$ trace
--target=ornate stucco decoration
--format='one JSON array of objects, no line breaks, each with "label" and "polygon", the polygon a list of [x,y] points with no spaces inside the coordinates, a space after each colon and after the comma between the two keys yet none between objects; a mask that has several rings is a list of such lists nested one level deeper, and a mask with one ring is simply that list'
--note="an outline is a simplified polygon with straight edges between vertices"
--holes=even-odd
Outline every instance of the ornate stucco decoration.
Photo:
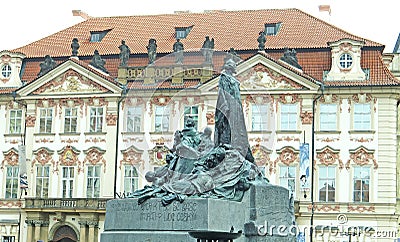
[{"label": "ornate stucco decoration", "polygon": [[59,155],[59,164],[63,166],[73,166],[78,165],[78,156],[80,153],[80,151],[74,147],[69,145],[67,145],[62,149],[57,152]]},{"label": "ornate stucco decoration", "polygon": [[270,160],[270,156],[271,150],[263,146],[259,143],[257,143],[257,144],[251,147],[251,150],[256,163],[259,166],[266,166],[269,164]]},{"label": "ornate stucco decoration", "polygon": [[120,164],[119,167],[121,170],[121,168],[123,164],[136,165],[142,164],[144,163],[142,157],[143,151],[137,148],[133,145],[128,148],[124,150],[121,150],[121,152],[123,156],[122,160],[120,160]]},{"label": "ornate stucco decoration", "polygon": [[107,92],[108,90],[100,85],[83,76],[75,71],[71,69],[59,76],[48,82],[33,92],[34,94],[38,94],[42,93],[46,94],[51,93],[76,93],[80,92],[85,93],[90,93]]},{"label": "ornate stucco decoration", "polygon": [[375,206],[373,205],[369,206],[361,205],[353,206],[350,204],[348,204],[348,206],[347,211],[350,212],[357,212],[361,213],[366,212],[375,212]]},{"label": "ornate stucco decoration", "polygon": [[169,148],[164,145],[156,145],[154,148],[148,151],[149,153],[150,164],[152,165],[161,166],[166,165],[166,156],[169,152]]},{"label": "ornate stucco decoration", "polygon": [[237,76],[237,77],[241,82],[241,87],[240,85],[241,90],[268,89],[266,90],[281,89],[298,89],[302,86],[277,72],[270,69],[261,64],[258,64],[251,69]]},{"label": "ornate stucco decoration", "polygon": [[85,158],[81,167],[80,171],[84,171],[84,166],[85,164],[89,164],[93,165],[102,164],[103,166],[103,170],[105,173],[106,169],[106,161],[103,156],[106,151],[106,150],[101,149],[98,147],[90,147],[89,149],[85,150],[84,149]]},{"label": "ornate stucco decoration", "polygon": [[18,150],[14,149],[16,148],[12,148],[7,151],[4,151],[3,154],[4,158],[1,164],[1,169],[4,169],[5,165],[13,166],[17,166],[18,164],[19,155],[18,154]]},{"label": "ornate stucco decoration", "polygon": [[305,111],[300,114],[300,115],[302,123],[303,124],[312,124],[313,117],[313,113],[310,111]]},{"label": "ornate stucco decoration", "polygon": [[53,166],[53,171],[56,172],[57,165],[55,161],[53,160],[52,156],[54,153],[54,151],[44,147],[43,147],[33,151],[34,157],[34,158],[32,161],[32,168],[36,162],[42,165],[43,166],[47,164],[52,164]]},{"label": "ornate stucco decoration", "polygon": [[198,105],[204,108],[204,104],[201,98],[202,97],[196,96],[186,96],[188,97],[183,97],[181,101],[179,103],[179,110],[180,110],[182,105],[185,106],[191,106]]},{"label": "ornate stucco decoration", "polygon": [[10,101],[9,101],[6,106],[7,110],[19,109],[23,109],[24,107],[20,102]]},{"label": "ornate stucco decoration", "polygon": [[36,107],[44,108],[55,107],[57,106],[56,102],[52,99],[43,98],[43,99],[38,100],[36,105],[38,106]]},{"label": "ornate stucco decoration", "polygon": [[340,158],[340,153],[339,155],[340,150],[336,150],[332,148],[329,146],[325,146],[324,148],[316,150],[317,156],[316,154],[316,158],[317,158],[315,162],[318,162],[323,165],[327,166],[332,165],[336,163],[339,165],[339,170],[343,169],[344,165],[344,164]]},{"label": "ornate stucco decoration", "polygon": [[[333,212],[340,212],[340,205],[335,205],[325,204],[318,206],[316,203],[314,206],[314,211]],[[310,203],[307,208],[308,211],[311,211],[313,206]]]},{"label": "ornate stucco decoration", "polygon": [[77,98],[73,98],[69,97],[69,98],[60,99],[59,104],[59,117],[61,117],[62,113],[62,107],[66,107],[71,108],[79,106],[80,115],[81,117],[83,116],[83,112],[84,102],[82,99]]},{"label": "ornate stucco decoration", "polygon": [[125,107],[125,106],[128,107],[139,106],[145,103],[144,99],[139,97],[137,97],[131,96],[133,97],[129,97],[124,100],[121,105],[122,105],[122,109],[126,108]]},{"label": "ornate stucco decoration", "polygon": [[374,98],[371,94],[359,93],[360,94],[355,94],[348,98],[349,107],[348,111],[350,114],[351,110],[351,104],[352,102],[357,103],[369,103],[373,102],[374,106],[373,109],[375,113],[376,111],[376,106],[377,98]]},{"label": "ornate stucco decoration", "polygon": [[269,169],[270,173],[275,173],[276,171],[276,165],[279,161],[280,162],[288,166],[295,162],[298,162],[299,160],[299,150],[293,149],[295,148],[288,146],[286,146],[276,151],[278,155],[277,159],[273,162],[271,160],[270,164],[270,168]]},{"label": "ornate stucco decoration", "polygon": [[26,126],[29,127],[33,127],[35,126],[36,116],[30,115],[29,114],[26,118]]},{"label": "ornate stucco decoration", "polygon": [[171,104],[171,113],[173,113],[173,110],[172,110],[174,107],[173,102],[171,102],[171,97],[165,96],[159,95],[161,96],[155,96],[150,99],[149,115],[151,116],[153,113],[153,105],[162,106],[166,106],[170,104]]},{"label": "ornate stucco decoration", "polygon": [[214,125],[215,123],[215,113],[211,111],[208,111],[206,114],[207,121],[207,125]]},{"label": "ornate stucco decoration", "polygon": [[117,114],[111,113],[107,113],[106,116],[106,122],[108,126],[115,126],[117,122]]},{"label": "ornate stucco decoration", "polygon": [[260,94],[256,95],[247,95],[244,100],[244,108],[246,116],[248,116],[249,111],[250,107],[250,104],[260,105],[269,103],[270,104],[270,108],[271,114],[274,112],[273,107],[274,102],[274,98],[270,95],[264,94]]},{"label": "ornate stucco decoration", "polygon": [[351,162],[352,162],[360,166],[362,166],[367,165],[372,163],[375,170],[376,169],[378,168],[378,164],[375,158],[374,157],[374,150],[369,150],[366,148],[362,146],[361,146],[356,149],[352,150],[349,150],[350,154],[350,158],[347,162],[346,165],[346,169],[349,170]]}]

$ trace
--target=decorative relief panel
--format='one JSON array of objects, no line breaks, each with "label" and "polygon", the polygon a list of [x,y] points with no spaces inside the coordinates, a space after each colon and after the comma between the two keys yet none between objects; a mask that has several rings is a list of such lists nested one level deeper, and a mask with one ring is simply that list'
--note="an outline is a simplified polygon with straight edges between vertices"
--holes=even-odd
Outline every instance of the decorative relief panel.
[{"label": "decorative relief panel", "polygon": [[198,105],[202,107],[203,110],[204,108],[204,103],[200,96],[189,96],[187,97],[183,97],[181,101],[179,103],[179,108],[178,108],[180,111],[182,107],[180,106],[189,106]]},{"label": "decorative relief panel", "polygon": [[250,106],[251,104],[255,104],[257,105],[270,103],[270,109],[271,115],[274,111],[274,107],[273,109],[274,102],[274,98],[270,95],[262,94],[258,95],[247,95],[244,100],[243,103],[244,109],[247,117],[249,112]]},{"label": "decorative relief panel", "polygon": [[313,113],[311,111],[309,112],[310,111],[305,111],[300,114],[300,115],[302,123],[303,124],[312,124],[313,117]]},{"label": "decorative relief panel", "polygon": [[255,145],[251,147],[251,150],[256,163],[259,166],[266,166],[269,164],[270,160],[270,156],[271,150],[270,150],[258,143],[258,144]]},{"label": "decorative relief panel", "polygon": [[325,146],[324,148],[317,150],[316,151],[317,155],[316,156],[316,163],[317,161],[321,164],[327,166],[332,165],[336,163],[339,164],[339,168],[340,170],[343,169],[344,165],[341,159],[340,158],[339,150],[336,150],[328,146]]},{"label": "decorative relief panel", "polygon": [[92,147],[84,151],[85,157],[85,158],[81,167],[82,168],[78,170],[84,172],[84,165],[87,163],[94,165],[101,164],[103,164],[103,171],[106,172],[106,161],[103,156],[106,151],[97,147]]},{"label": "decorative relief panel", "polygon": [[375,98],[370,94],[358,93],[360,94],[355,94],[348,98],[349,107],[348,111],[350,114],[351,110],[351,104],[352,102],[357,103],[370,103],[372,102],[374,104],[373,109],[375,113],[376,111],[376,106],[377,98]]},{"label": "decorative relief panel", "polygon": [[68,145],[62,149],[58,151],[59,157],[59,163],[64,166],[73,166],[78,165],[78,156],[80,152],[80,151],[75,148],[75,147]]},{"label": "decorative relief panel", "polygon": [[29,127],[33,127],[35,126],[36,116],[30,115],[29,114],[26,118],[26,126]]},{"label": "decorative relief panel", "polygon": [[351,162],[352,162],[360,166],[366,165],[372,163],[375,170],[376,169],[378,168],[378,164],[375,158],[374,157],[374,150],[369,150],[362,146],[361,146],[358,148],[353,150],[349,150],[350,154],[350,159],[347,161],[346,165],[346,169],[350,169],[350,166]]},{"label": "decorative relief panel", "polygon": [[159,95],[161,96],[155,96],[150,99],[149,115],[151,116],[153,113],[153,105],[162,106],[166,106],[170,104],[171,104],[171,113],[174,113],[174,106],[172,101],[171,103],[171,97],[165,96]]},{"label": "decorative relief panel", "polygon": [[164,145],[156,145],[154,148],[148,151],[149,153],[150,164],[152,165],[161,166],[166,165],[166,156],[169,152],[170,149]]},{"label": "decorative relief panel", "polygon": [[5,165],[13,166],[17,166],[18,164],[19,155],[18,154],[18,150],[14,149],[16,148],[12,148],[7,151],[5,151],[3,152],[4,160],[3,160],[1,165],[1,169],[4,169]]},{"label": "decorative relief panel", "polygon": [[214,125],[215,123],[215,113],[210,111],[209,110],[206,114],[207,121],[207,125]]},{"label": "decorative relief panel", "polygon": [[122,164],[136,165],[144,163],[142,159],[142,157],[143,151],[138,149],[134,146],[133,145],[128,148],[124,150],[121,150],[121,152],[123,156],[122,160],[120,160],[120,164],[119,167],[121,170]]},{"label": "decorative relief panel", "polygon": [[299,160],[299,151],[293,148],[293,147],[286,146],[284,147],[283,147],[279,150],[276,151],[278,155],[278,157],[272,164],[272,160],[270,163],[270,169],[269,167],[270,173],[275,173],[276,171],[276,165],[279,161],[280,162],[288,166],[295,162],[298,162]]},{"label": "decorative relief panel", "polygon": [[129,97],[125,99],[124,100],[121,105],[122,105],[122,109],[126,108],[124,107],[127,106],[127,107],[138,106],[144,104],[145,104],[145,100],[143,98],[137,97]]},{"label": "decorative relief panel", "polygon": [[32,168],[36,162],[42,165],[43,166],[47,164],[52,164],[53,166],[53,171],[56,171],[57,165],[55,161],[53,160],[52,156],[54,153],[54,151],[44,147],[43,147],[33,151],[34,157],[34,158],[32,161]]},{"label": "decorative relief panel", "polygon": [[108,126],[115,126],[117,123],[117,114],[111,113],[107,113],[106,116],[106,122]]},{"label": "decorative relief panel", "polygon": [[80,116],[83,117],[84,106],[84,102],[82,99],[76,98],[63,98],[65,99],[60,99],[59,104],[59,117],[61,117],[62,113],[62,107],[68,107],[70,108],[79,106]]}]

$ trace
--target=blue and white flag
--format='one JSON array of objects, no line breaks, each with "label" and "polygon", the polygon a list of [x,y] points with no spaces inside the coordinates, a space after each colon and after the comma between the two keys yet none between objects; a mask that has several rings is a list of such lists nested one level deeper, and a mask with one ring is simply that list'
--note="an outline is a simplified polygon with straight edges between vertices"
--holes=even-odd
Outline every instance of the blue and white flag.
[{"label": "blue and white flag", "polygon": [[309,144],[307,143],[303,143],[301,144],[300,145],[300,177],[301,183],[300,181],[301,189],[304,190],[310,189],[310,168],[309,149]]}]

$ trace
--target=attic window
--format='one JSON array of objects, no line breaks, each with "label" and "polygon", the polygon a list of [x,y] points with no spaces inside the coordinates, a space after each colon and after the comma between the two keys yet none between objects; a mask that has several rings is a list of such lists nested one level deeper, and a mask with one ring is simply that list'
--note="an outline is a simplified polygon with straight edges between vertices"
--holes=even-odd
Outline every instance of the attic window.
[{"label": "attic window", "polygon": [[103,31],[92,31],[90,32],[91,34],[90,42],[101,42],[101,41],[110,30],[107,30]]},{"label": "attic window", "polygon": [[1,70],[1,73],[4,78],[6,78],[10,77],[11,73],[11,67],[7,64],[3,66]]},{"label": "attic window", "polygon": [[263,31],[267,34],[265,35],[277,35],[277,34],[279,31],[281,24],[281,22],[278,23],[266,23],[265,26],[265,31]]},{"label": "attic window", "polygon": [[176,27],[175,30],[175,38],[178,39],[185,39],[187,37],[193,26],[189,26],[191,27]]}]

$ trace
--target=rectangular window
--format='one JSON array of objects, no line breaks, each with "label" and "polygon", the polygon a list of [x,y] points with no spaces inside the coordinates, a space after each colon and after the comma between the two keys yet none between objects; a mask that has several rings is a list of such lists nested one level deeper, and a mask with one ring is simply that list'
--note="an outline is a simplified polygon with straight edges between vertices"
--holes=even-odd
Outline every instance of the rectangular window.
[{"label": "rectangular window", "polygon": [[65,109],[64,126],[64,132],[67,133],[76,133],[77,129],[77,118],[78,120],[77,113],[77,108],[67,108]]},{"label": "rectangular window", "polygon": [[72,198],[73,196],[74,178],[74,167],[63,167],[62,170],[62,197],[65,198]]},{"label": "rectangular window", "polygon": [[15,236],[2,236],[2,242],[15,242]]},{"label": "rectangular window", "polygon": [[371,130],[371,105],[369,104],[360,104],[356,103],[355,105],[354,103],[354,118],[353,116],[354,122],[353,129],[356,130]]},{"label": "rectangular window", "polygon": [[48,197],[49,183],[49,167],[47,166],[38,166],[36,170],[37,170],[36,181],[36,197],[39,198],[46,198]]},{"label": "rectangular window", "polygon": [[169,106],[156,106],[155,111],[155,132],[158,132],[169,131],[169,126],[170,110]]},{"label": "rectangular window", "polygon": [[9,125],[10,129],[9,130],[10,134],[19,134],[21,133],[22,119],[22,110],[10,110],[10,118],[9,122],[10,126]]},{"label": "rectangular window", "polygon": [[297,104],[282,104],[281,107],[281,130],[291,130],[289,131],[296,130],[297,128],[297,117],[298,119],[297,110]]},{"label": "rectangular window", "polygon": [[335,104],[321,104],[320,107],[320,130],[323,131],[336,131],[337,129],[337,105]]},{"label": "rectangular window", "polygon": [[334,166],[322,166],[320,167],[319,168],[319,201],[322,202],[334,202],[335,200],[335,189],[336,167]]},{"label": "rectangular window", "polygon": [[40,125],[39,132],[42,133],[51,133],[52,129],[52,125],[53,117],[52,108],[44,108],[40,109]]},{"label": "rectangular window", "polygon": [[18,194],[19,178],[19,167],[17,166],[7,166],[6,175],[6,189],[5,198],[17,198]]},{"label": "rectangular window", "polygon": [[187,118],[190,117],[194,120],[195,124],[195,127],[194,127],[197,131],[198,125],[198,119],[199,113],[198,106],[186,106],[184,109],[184,123],[186,123]]},{"label": "rectangular window", "polygon": [[138,106],[140,107],[129,107],[127,113],[127,132],[139,132],[141,131],[142,107]]},{"label": "rectangular window", "polygon": [[353,192],[353,201],[356,202],[369,202],[369,198],[370,180],[370,167],[358,166],[354,167],[354,171]]},{"label": "rectangular window", "polygon": [[138,174],[136,168],[132,165],[126,165],[124,169],[124,192],[126,195],[130,194],[137,189],[138,189]]},{"label": "rectangular window", "polygon": [[90,42],[100,42],[100,33],[91,33],[91,38]]},{"label": "rectangular window", "polygon": [[100,172],[101,166],[88,166],[87,169],[87,197],[90,198],[98,198],[100,194]]},{"label": "rectangular window", "polygon": [[267,129],[267,125],[268,109],[268,105],[252,105],[252,131],[266,131]]},{"label": "rectangular window", "polygon": [[296,172],[296,167],[294,166],[281,166],[280,169],[280,175],[279,179],[280,181],[280,185],[288,189],[290,194],[288,195],[293,194],[294,198],[295,196],[295,190]]},{"label": "rectangular window", "polygon": [[103,120],[103,107],[92,107],[90,110],[90,132],[102,132]]}]

